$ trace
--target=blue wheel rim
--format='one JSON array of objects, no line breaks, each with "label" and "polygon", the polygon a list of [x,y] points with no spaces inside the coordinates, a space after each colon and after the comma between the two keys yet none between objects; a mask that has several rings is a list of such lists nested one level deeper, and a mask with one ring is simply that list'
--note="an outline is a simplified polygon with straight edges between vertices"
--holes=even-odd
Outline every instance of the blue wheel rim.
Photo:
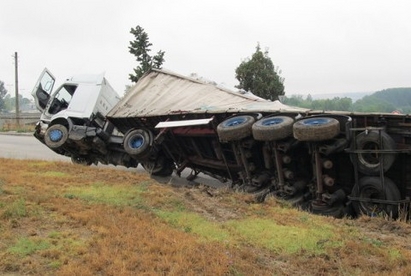
[{"label": "blue wheel rim", "polygon": [[281,118],[272,118],[264,120],[261,124],[262,126],[266,126],[277,125],[283,122],[284,120]]},{"label": "blue wheel rim", "polygon": [[225,124],[225,126],[230,127],[232,127],[243,124],[246,120],[244,117],[237,117],[235,118],[229,119]]},{"label": "blue wheel rim", "polygon": [[311,126],[318,126],[327,124],[330,120],[327,118],[312,118],[310,119],[305,119],[303,122],[304,125]]},{"label": "blue wheel rim", "polygon": [[145,141],[144,137],[140,135],[139,135],[137,136],[136,136],[131,139],[130,140],[129,144],[131,148],[136,149],[137,149],[143,146],[143,145]]},{"label": "blue wheel rim", "polygon": [[51,141],[56,142],[60,141],[61,140],[63,136],[63,132],[60,130],[56,129],[49,131],[49,137]]}]

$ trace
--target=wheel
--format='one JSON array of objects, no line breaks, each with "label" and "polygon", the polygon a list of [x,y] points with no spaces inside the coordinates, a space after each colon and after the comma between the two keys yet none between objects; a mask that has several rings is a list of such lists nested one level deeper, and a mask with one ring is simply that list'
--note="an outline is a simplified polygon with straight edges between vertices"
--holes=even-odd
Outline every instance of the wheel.
[{"label": "wheel", "polygon": [[68,130],[64,125],[58,124],[56,124],[51,126],[47,129],[45,133],[44,140],[47,146],[52,149],[57,149],[59,148],[67,141],[68,137]]},{"label": "wheel", "polygon": [[166,177],[171,175],[173,171],[173,165],[172,161],[168,159],[164,156],[160,156],[155,160],[149,160],[142,163],[143,168],[151,175],[158,176]]},{"label": "wheel", "polygon": [[[388,178],[384,178],[384,188],[382,187],[382,183],[380,177],[372,177],[368,176],[360,179],[359,186],[355,185],[352,191],[352,197],[358,197],[364,199],[380,199],[387,200],[396,201],[401,199],[400,193],[396,185]],[[390,215],[395,219],[398,215],[398,205],[382,204],[370,202],[353,201],[352,203],[354,210],[357,215],[363,215],[374,216],[381,213]]]},{"label": "wheel", "polygon": [[71,156],[71,159],[72,163],[86,166],[90,166],[93,162],[89,159],[83,156]]},{"label": "wheel", "polygon": [[337,218],[341,218],[346,214],[344,205],[342,204],[338,204],[334,206],[323,205],[319,205],[315,204],[315,200],[311,202],[310,211],[314,214],[332,217]]},{"label": "wheel", "polygon": [[271,141],[280,140],[285,138],[292,134],[294,121],[291,117],[283,116],[275,116],[263,118],[259,120],[252,125],[252,132],[254,139],[261,141]]},{"label": "wheel", "polygon": [[129,132],[125,135],[123,145],[126,152],[134,157],[145,158],[148,153],[150,152],[152,141],[153,143],[153,138],[152,133],[148,131],[143,129],[136,129]]},{"label": "wheel", "polygon": [[294,136],[297,140],[304,141],[321,141],[331,139],[338,135],[340,132],[340,126],[339,121],[333,118],[323,117],[314,117],[300,120],[294,123],[293,128],[293,132]]},{"label": "wheel", "polygon": [[[380,167],[380,153],[376,152],[362,152],[364,153],[352,154],[351,159],[355,165],[355,158],[358,165],[358,170],[363,173],[369,175],[379,175],[380,171],[380,168],[382,168],[384,172],[388,171],[394,162],[396,157],[396,153],[383,153],[382,158],[384,159]],[[357,150],[394,150],[396,147],[395,141],[385,132],[383,131],[380,133],[377,131],[369,131],[368,133],[364,132],[357,135],[354,147]],[[381,147],[380,144],[380,135],[381,133]]]},{"label": "wheel", "polygon": [[217,131],[219,138],[220,142],[227,142],[242,139],[251,135],[252,133],[252,126],[255,120],[254,117],[247,115],[243,115],[241,116],[237,116],[227,119],[221,123],[217,127]]}]

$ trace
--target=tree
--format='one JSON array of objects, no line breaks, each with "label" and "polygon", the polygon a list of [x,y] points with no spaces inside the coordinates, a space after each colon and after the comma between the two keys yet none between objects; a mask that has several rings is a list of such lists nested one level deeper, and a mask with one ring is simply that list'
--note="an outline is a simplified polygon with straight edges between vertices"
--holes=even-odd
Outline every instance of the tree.
[{"label": "tree", "polygon": [[129,32],[135,36],[135,41],[130,41],[129,52],[137,57],[135,58],[139,64],[134,70],[134,74],[129,74],[129,79],[133,82],[137,82],[141,77],[141,76],[152,68],[160,69],[164,61],[164,56],[165,52],[160,50],[155,56],[151,56],[149,53],[151,50],[152,43],[149,42],[148,34],[144,30],[141,26],[136,26],[136,28],[132,28]]},{"label": "tree", "polygon": [[[15,102],[15,97],[11,97],[10,93],[9,95],[8,93],[4,98],[3,100],[4,104],[3,109],[7,111],[13,111],[15,110],[15,106],[16,100]],[[32,103],[30,100],[30,99],[23,97],[20,93],[19,95],[19,101],[20,109],[23,109],[25,105],[26,106],[31,105]]]},{"label": "tree", "polygon": [[372,95],[364,96],[363,98],[355,102],[354,106],[354,110],[356,111],[363,112],[388,112],[388,113],[393,111],[399,109],[398,106],[396,106],[390,102],[384,100],[377,97],[376,98],[374,94]]},{"label": "tree", "polygon": [[283,102],[288,105],[306,108],[316,110],[327,110],[348,111],[352,111],[353,107],[352,99],[347,97],[342,98],[336,97],[332,99],[322,99],[314,100],[310,94],[308,94],[305,100],[302,95],[293,95],[289,98],[285,97]]},{"label": "tree", "polygon": [[6,97],[7,91],[4,85],[4,82],[0,80],[0,111],[4,109],[5,107],[4,100],[5,95]]},{"label": "tree", "polygon": [[280,71],[274,65],[268,54],[268,49],[263,53],[260,48],[259,43],[256,48],[256,52],[252,56],[252,58],[242,62],[237,68],[235,72],[236,74],[236,78],[240,83],[235,87],[249,91],[262,98],[273,100],[277,100],[279,96],[284,95],[284,84],[283,86],[284,78],[280,78]]}]

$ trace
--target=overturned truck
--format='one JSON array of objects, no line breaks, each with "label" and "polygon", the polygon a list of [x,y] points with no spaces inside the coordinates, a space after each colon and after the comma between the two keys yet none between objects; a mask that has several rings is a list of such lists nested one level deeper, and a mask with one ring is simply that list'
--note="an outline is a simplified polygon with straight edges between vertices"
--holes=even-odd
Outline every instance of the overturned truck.
[{"label": "overturned truck", "polygon": [[[381,214],[396,217],[407,213],[410,201],[411,189],[411,120],[408,115],[317,111],[287,106],[277,101],[272,102],[250,95],[232,91],[215,85],[162,70],[152,70],[144,75],[132,89],[120,100],[115,96],[107,96],[112,89],[105,88],[105,97],[118,100],[101,100],[99,92],[95,92],[93,97],[82,95],[92,88],[81,90],[83,83],[74,79],[62,85],[72,86],[71,100],[66,100],[65,109],[50,114],[49,110],[61,88],[52,94],[44,89],[47,82],[40,79],[32,95],[44,95],[43,114],[34,133],[36,137],[57,153],[69,156],[74,162],[85,164],[100,163],[136,167],[139,163],[153,176],[170,176],[174,171],[178,176],[186,167],[192,170],[190,177],[194,177],[199,173],[205,173],[221,181],[229,181],[231,186],[257,195],[261,198],[270,195],[290,202],[314,213],[336,217]],[[75,102],[84,104],[85,98],[92,107],[104,102],[104,108],[91,108],[87,114],[76,113]],[[109,84],[101,77],[94,84],[96,91]],[[80,96],[84,100],[74,100]]]}]

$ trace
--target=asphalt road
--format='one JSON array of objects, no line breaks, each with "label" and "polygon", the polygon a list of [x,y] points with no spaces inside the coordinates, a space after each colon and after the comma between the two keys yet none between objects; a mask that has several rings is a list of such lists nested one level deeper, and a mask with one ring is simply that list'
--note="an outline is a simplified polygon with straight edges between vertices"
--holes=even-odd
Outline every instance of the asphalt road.
[{"label": "asphalt road", "polygon": [[[60,161],[71,162],[70,158],[55,153],[39,141],[31,134],[5,133],[0,132],[0,157],[4,158],[21,159],[46,160],[47,161]],[[159,177],[153,178],[157,181],[163,183],[168,183],[174,185],[190,185],[203,184],[214,187],[224,187],[225,185],[219,181],[201,173],[197,178],[192,181],[185,180],[190,173],[189,169],[182,171],[182,177],[179,177],[174,174],[170,177],[165,178]],[[108,166],[99,164],[98,167],[108,167],[144,173],[144,169],[140,166],[137,168],[127,168],[119,166],[118,167],[110,165]]]},{"label": "asphalt road", "polygon": [[39,141],[31,134],[5,133],[0,133],[0,157],[6,158],[21,159],[33,159],[53,161],[64,161],[71,162],[70,158],[65,157],[57,154],[52,151]]}]

